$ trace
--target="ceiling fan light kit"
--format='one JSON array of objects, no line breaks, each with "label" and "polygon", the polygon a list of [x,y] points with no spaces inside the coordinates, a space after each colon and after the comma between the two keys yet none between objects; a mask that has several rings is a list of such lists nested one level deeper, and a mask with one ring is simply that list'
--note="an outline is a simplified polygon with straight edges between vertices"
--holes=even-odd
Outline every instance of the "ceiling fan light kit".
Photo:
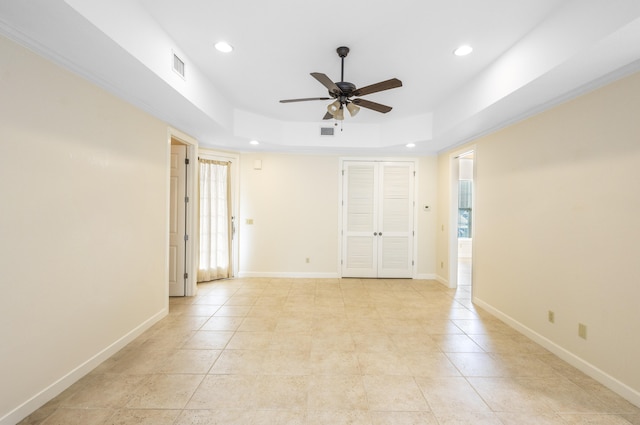
[{"label": "ceiling fan light kit", "polygon": [[396,78],[391,79],[360,88],[358,88],[352,83],[344,81],[344,58],[349,54],[349,48],[345,46],[337,47],[338,56],[341,58],[341,81],[334,83],[329,77],[322,73],[315,72],[310,75],[327,88],[330,97],[288,99],[280,100],[281,103],[286,103],[315,100],[327,100],[334,99],[336,100],[327,106],[327,112],[322,119],[335,119],[340,121],[344,119],[344,111],[345,107],[353,118],[359,111],[361,107],[382,113],[386,113],[392,110],[392,107],[367,100],[358,97],[402,86],[402,82]]}]

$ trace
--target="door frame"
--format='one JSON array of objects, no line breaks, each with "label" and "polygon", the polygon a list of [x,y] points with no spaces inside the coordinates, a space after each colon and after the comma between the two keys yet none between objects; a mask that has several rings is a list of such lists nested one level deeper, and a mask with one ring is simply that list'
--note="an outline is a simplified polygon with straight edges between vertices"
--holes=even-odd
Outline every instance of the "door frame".
[{"label": "door frame", "polygon": [[337,241],[338,246],[337,253],[337,263],[338,277],[342,279],[343,241],[343,178],[344,162],[409,162],[413,164],[415,174],[413,192],[413,198],[414,202],[413,211],[413,227],[415,234],[413,238],[413,255],[414,259],[412,267],[412,279],[416,279],[416,271],[418,268],[418,259],[416,255],[418,251],[418,231],[417,227],[418,207],[417,202],[419,190],[419,159],[411,157],[340,157],[338,169],[338,195],[337,210],[338,218]]},{"label": "door frame", "polygon": [[[232,238],[232,268],[231,273],[232,277],[237,277],[239,269],[239,234],[240,230],[239,221],[239,180],[240,156],[236,154],[203,148],[200,148],[198,154],[200,158],[223,161],[228,161],[232,163],[231,172],[231,182],[229,183],[231,187],[231,206],[232,216],[236,218],[235,225],[236,233],[234,238]],[[199,250],[199,244],[195,247]],[[198,265],[196,263],[196,273]]]},{"label": "door frame", "polygon": [[[187,169],[187,184],[186,195],[189,199],[186,216],[187,222],[185,231],[189,238],[186,244],[186,256],[185,267],[189,277],[186,284],[184,296],[195,296],[197,292],[197,256],[195,255],[197,247],[197,218],[198,208],[197,183],[197,167],[198,143],[196,139],[174,128],[169,127],[167,133],[166,161],[167,177],[167,185],[169,185],[170,175],[171,145],[173,139],[187,146],[187,157],[190,161],[190,165]],[[166,215],[167,213],[166,239],[166,258],[165,262],[166,274],[166,284],[167,299],[169,291],[168,287],[169,283],[169,220],[170,216],[169,199],[169,191],[167,188]]]},{"label": "door frame", "polygon": [[[458,284],[458,196],[459,175],[460,171],[459,162],[460,157],[472,152],[474,153],[472,194],[472,223],[475,223],[475,212],[476,186],[475,182],[476,174],[477,153],[476,146],[472,145],[460,150],[455,151],[449,155],[450,166],[449,197],[449,239],[448,243],[449,247],[448,252],[449,256],[448,263],[449,268],[447,286],[450,288],[457,288]],[[474,251],[473,235],[475,226],[472,226],[472,288],[473,286],[473,261]]]}]

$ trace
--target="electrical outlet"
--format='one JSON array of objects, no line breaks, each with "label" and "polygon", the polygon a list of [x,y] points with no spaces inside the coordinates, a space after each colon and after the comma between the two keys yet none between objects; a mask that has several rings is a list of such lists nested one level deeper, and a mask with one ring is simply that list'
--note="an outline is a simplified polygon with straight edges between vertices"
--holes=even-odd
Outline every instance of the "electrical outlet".
[{"label": "electrical outlet", "polygon": [[587,327],[585,324],[579,323],[578,326],[578,336],[586,340],[587,338]]},{"label": "electrical outlet", "polygon": [[551,323],[555,323],[555,313],[553,311],[549,310],[548,313],[548,321]]}]

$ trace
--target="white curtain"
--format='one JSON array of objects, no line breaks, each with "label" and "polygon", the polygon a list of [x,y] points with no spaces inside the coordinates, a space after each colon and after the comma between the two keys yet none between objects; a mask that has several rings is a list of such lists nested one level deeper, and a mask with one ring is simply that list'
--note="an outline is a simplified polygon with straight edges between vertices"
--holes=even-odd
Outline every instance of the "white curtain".
[{"label": "white curtain", "polygon": [[230,211],[230,188],[229,184],[230,168],[230,163],[203,159],[199,159],[200,224],[199,263],[197,281],[202,282],[225,278],[229,277],[231,268],[230,253],[231,238],[230,233],[231,228]]}]

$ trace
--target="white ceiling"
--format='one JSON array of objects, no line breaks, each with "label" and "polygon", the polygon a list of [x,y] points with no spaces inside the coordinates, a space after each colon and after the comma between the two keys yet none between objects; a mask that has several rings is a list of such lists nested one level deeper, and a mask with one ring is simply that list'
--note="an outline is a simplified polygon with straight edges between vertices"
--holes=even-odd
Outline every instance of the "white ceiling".
[{"label": "white ceiling", "polygon": [[[0,4],[0,31],[155,115],[180,130],[197,138],[202,145],[241,151],[254,150],[399,154],[431,154],[488,132],[640,67],[640,3],[636,0],[484,0],[419,0],[328,0],[314,4],[297,0],[217,0],[3,0]],[[357,117],[347,117],[334,138],[319,137],[319,127],[335,124],[322,120],[328,100],[282,104],[279,99],[327,96],[326,89],[308,74],[322,72],[335,81],[340,81],[340,61],[335,48],[344,45],[352,49],[345,61],[345,79],[360,87],[395,77],[403,81],[403,87],[366,96],[370,100],[394,107],[387,115],[363,109]],[[173,52],[186,62],[186,80],[181,80],[171,69]],[[474,53],[462,58],[451,54],[459,44],[471,44]],[[219,40],[227,40],[236,50],[224,55],[212,47]],[[247,141],[257,138],[262,144],[253,148]],[[409,141],[417,144],[412,150],[404,147]]]}]

